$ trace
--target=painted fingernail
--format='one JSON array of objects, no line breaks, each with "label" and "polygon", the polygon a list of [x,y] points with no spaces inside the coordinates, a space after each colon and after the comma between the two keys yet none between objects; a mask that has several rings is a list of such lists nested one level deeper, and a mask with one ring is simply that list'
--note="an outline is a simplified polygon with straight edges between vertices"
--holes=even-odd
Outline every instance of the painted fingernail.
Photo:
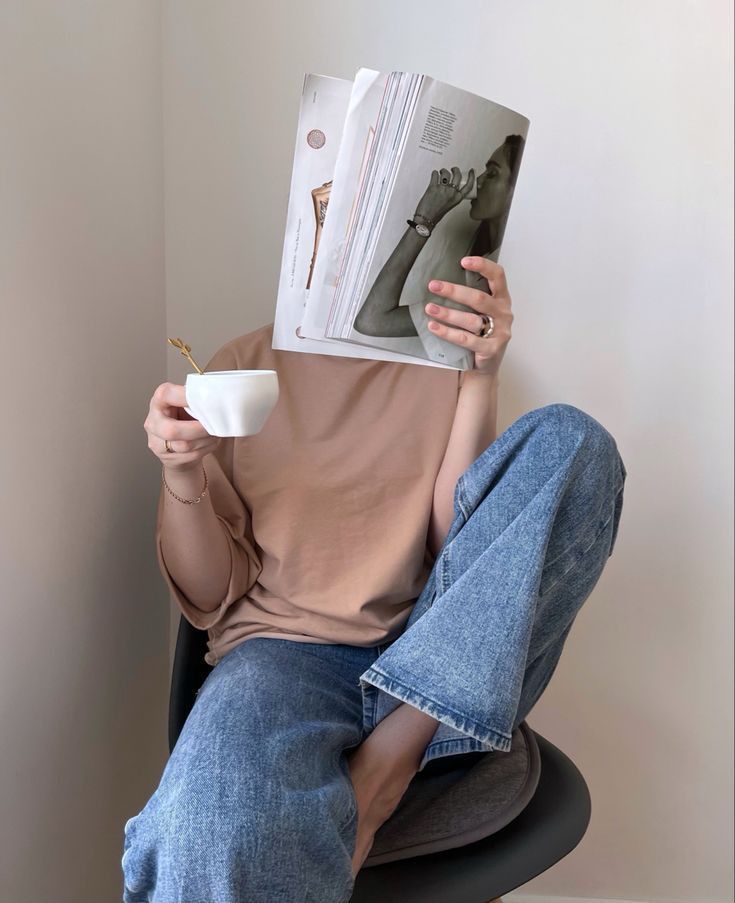
[{"label": "painted fingernail", "polygon": [[438,291],[442,289],[443,285],[442,281],[433,280],[430,281],[428,286],[431,291]]}]

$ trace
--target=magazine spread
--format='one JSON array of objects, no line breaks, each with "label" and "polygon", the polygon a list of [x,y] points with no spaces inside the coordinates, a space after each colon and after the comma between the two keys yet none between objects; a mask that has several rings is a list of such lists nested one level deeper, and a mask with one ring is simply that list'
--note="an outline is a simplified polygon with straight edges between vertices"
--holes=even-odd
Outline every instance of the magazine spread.
[{"label": "magazine spread", "polygon": [[[327,208],[330,203],[337,158],[349,109],[358,106],[357,91],[368,88],[364,80],[351,81],[315,74],[304,74],[290,190],[272,344],[275,349],[394,361],[404,360],[402,355],[323,338],[311,338],[303,328],[307,303],[317,273],[316,260],[337,260],[343,249],[327,247],[323,239]],[[382,85],[375,86],[371,99],[374,115],[365,125],[364,139],[369,143],[375,127],[380,108],[385,78]],[[353,135],[362,135],[357,128]]]},{"label": "magazine spread", "polygon": [[[302,97],[274,331],[273,348],[406,362],[464,370],[472,368],[473,353],[431,333],[424,305],[435,298],[426,287],[431,278],[464,283],[488,292],[487,279],[460,267],[459,260],[469,254],[498,259],[530,122],[526,117],[489,100],[424,75],[400,72],[382,73],[362,67],[353,82],[321,76],[305,75]],[[439,303],[464,310],[472,309],[443,297]]]}]

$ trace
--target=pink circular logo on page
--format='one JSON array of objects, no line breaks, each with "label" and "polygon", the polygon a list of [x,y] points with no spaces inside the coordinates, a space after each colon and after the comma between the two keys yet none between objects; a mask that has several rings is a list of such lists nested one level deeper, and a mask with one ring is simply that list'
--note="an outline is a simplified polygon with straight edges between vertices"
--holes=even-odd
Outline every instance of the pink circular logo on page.
[{"label": "pink circular logo on page", "polygon": [[311,129],[307,135],[307,143],[313,148],[318,149],[324,146],[326,141],[326,137],[323,131],[319,129]]}]

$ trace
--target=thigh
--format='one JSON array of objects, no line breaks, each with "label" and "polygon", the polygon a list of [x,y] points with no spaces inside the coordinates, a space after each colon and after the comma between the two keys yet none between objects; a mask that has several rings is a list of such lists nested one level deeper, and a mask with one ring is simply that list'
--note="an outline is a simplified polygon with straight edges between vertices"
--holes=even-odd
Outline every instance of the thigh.
[{"label": "thigh", "polygon": [[377,654],[377,649],[304,643],[273,638],[256,638],[245,641],[226,655],[207,676],[167,763],[158,786],[142,811],[126,823],[123,865],[128,901],[200,898],[228,901],[311,899],[307,888],[331,885],[339,891],[349,879],[356,808],[344,751],[362,740],[362,699],[357,676]]},{"label": "thigh", "polygon": [[351,652],[353,647],[304,643],[274,638],[257,638],[243,642],[222,659],[203,683],[167,766],[179,771],[182,765],[192,780],[197,774],[211,775],[213,770],[238,782],[234,791],[247,803],[255,793],[262,800],[263,782],[268,782],[273,792],[325,787],[334,782],[334,768],[342,751],[361,741],[361,697],[357,683],[360,661],[373,656]]}]

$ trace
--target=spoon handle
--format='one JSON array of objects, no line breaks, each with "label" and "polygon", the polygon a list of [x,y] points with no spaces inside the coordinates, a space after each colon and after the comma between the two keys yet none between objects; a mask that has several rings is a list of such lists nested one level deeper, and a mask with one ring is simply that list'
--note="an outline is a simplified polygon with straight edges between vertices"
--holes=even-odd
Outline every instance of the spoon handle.
[{"label": "spoon handle", "polygon": [[184,343],[182,339],[179,338],[173,339],[169,337],[167,340],[170,344],[179,349],[182,355],[186,357],[200,375],[204,372],[198,365],[191,355],[191,348],[188,344]]}]

